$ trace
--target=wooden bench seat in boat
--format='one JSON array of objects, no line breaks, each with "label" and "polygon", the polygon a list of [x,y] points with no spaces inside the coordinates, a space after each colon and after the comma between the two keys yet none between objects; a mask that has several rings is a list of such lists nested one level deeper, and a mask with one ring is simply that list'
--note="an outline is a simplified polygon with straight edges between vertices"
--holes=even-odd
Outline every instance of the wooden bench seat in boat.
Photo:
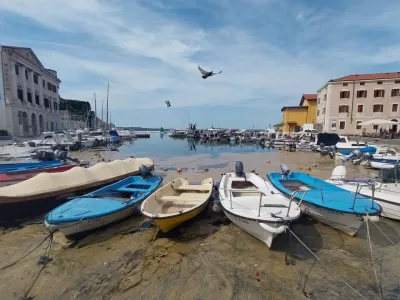
[{"label": "wooden bench seat in boat", "polygon": [[184,185],[186,184],[175,187],[174,186],[174,190],[181,191],[204,191],[208,192],[210,189],[210,187],[209,186],[199,185]]},{"label": "wooden bench seat in boat", "polygon": [[172,201],[187,202],[191,202],[191,201],[195,202],[204,201],[204,195],[200,194],[197,196],[194,194],[190,194],[186,195],[186,194],[183,196],[163,196],[160,198],[159,199],[163,201]]}]

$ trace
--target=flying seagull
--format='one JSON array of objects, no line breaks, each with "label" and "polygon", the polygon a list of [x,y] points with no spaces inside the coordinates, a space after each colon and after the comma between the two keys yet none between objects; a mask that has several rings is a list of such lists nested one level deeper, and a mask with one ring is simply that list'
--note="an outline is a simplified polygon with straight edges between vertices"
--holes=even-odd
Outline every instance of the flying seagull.
[{"label": "flying seagull", "polygon": [[171,105],[169,100],[166,100],[165,102],[167,105],[167,107],[170,107]]},{"label": "flying seagull", "polygon": [[202,78],[205,79],[211,76],[216,75],[222,73],[222,71],[221,71],[217,73],[212,72],[214,71],[207,72],[209,71],[206,71],[199,66],[198,67],[199,70],[202,74]]}]

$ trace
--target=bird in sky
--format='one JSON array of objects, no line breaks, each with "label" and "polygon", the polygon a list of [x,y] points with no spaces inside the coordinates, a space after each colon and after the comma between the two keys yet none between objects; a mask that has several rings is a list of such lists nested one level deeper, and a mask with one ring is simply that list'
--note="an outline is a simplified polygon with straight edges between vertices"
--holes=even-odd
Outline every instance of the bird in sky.
[{"label": "bird in sky", "polygon": [[171,105],[169,100],[166,100],[165,102],[167,105],[167,107],[170,107]]},{"label": "bird in sky", "polygon": [[210,71],[206,71],[199,66],[198,67],[199,70],[202,74],[202,78],[205,79],[211,76],[212,76],[222,73],[222,71],[221,71],[217,73],[216,73],[212,71],[208,72]]}]

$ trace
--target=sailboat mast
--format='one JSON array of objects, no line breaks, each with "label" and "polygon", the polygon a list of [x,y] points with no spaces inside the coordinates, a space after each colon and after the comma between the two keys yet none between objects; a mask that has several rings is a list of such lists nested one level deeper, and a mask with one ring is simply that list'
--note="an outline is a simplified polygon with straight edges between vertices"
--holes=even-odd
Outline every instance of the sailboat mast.
[{"label": "sailboat mast", "polygon": [[96,97],[96,93],[94,93],[94,97],[95,109],[95,130],[97,130],[97,108]]},{"label": "sailboat mast", "polygon": [[111,111],[110,114],[110,129],[109,127],[110,131],[112,129],[111,126],[112,123],[111,118]]},{"label": "sailboat mast", "polygon": [[107,117],[106,125],[107,123],[106,128],[108,131],[109,129],[108,114],[108,108],[109,92],[109,83],[108,81],[107,92],[106,107],[106,119]]},{"label": "sailboat mast", "polygon": [[104,124],[103,126],[104,122],[104,98],[102,101],[102,112],[101,110],[102,114],[101,112],[101,118],[102,124],[101,128],[104,129]]}]

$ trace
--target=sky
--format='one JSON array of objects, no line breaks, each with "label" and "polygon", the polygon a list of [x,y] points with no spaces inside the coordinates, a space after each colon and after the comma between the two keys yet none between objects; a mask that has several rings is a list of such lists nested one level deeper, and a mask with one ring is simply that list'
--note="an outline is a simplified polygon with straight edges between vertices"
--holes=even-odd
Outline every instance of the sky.
[{"label": "sky", "polygon": [[[197,123],[198,127],[264,128],[282,121],[281,107],[299,105],[302,93],[314,93],[329,80],[351,74],[400,71],[400,25],[399,21],[400,1],[350,0],[321,1],[310,0],[83,0],[0,0],[0,44],[32,48],[45,67],[57,70],[61,80],[60,97],[90,101],[94,107],[93,94],[96,93],[99,116],[109,81],[110,85],[109,105],[113,122],[118,126],[185,127],[188,122]],[[198,64],[205,70],[222,71],[222,74],[203,80],[197,68]],[[172,107],[166,108],[165,100],[170,100]]]}]

